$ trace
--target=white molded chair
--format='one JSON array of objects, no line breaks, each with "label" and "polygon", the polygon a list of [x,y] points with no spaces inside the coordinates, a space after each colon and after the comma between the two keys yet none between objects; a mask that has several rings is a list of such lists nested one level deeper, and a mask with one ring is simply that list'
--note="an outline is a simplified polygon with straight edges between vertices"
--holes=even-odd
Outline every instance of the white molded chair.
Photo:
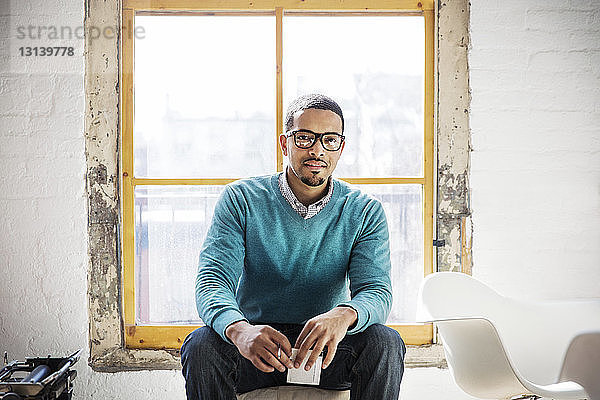
[{"label": "white molded chair", "polygon": [[572,341],[566,353],[560,377],[560,381],[571,381],[576,382],[582,386],[588,395],[590,400],[600,400],[600,331],[582,333],[576,336]]},{"label": "white molded chair", "polygon": [[237,396],[238,400],[350,400],[350,391],[334,391],[315,388],[295,386],[280,386],[276,387],[254,390],[254,391]]},{"label": "white molded chair", "polygon": [[600,329],[600,299],[580,301],[534,302],[522,301],[505,297],[471,276],[461,273],[441,272],[427,276],[421,285],[417,310],[417,320],[421,322],[436,322],[444,347],[449,368],[458,386],[472,396],[485,399],[507,399],[518,395],[529,394],[560,400],[589,398],[582,386],[572,381],[559,382],[559,376],[569,342],[580,332]]}]

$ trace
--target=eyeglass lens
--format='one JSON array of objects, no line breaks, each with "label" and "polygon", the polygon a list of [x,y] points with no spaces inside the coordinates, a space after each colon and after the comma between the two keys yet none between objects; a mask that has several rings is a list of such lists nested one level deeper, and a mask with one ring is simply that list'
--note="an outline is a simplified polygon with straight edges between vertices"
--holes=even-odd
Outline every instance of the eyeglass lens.
[{"label": "eyeglass lens", "polygon": [[[319,135],[324,149],[331,151],[337,151],[341,147],[342,139],[340,135],[334,134],[325,134],[323,135]],[[308,132],[298,132],[294,134],[295,139],[295,143],[298,147],[303,148],[309,148],[313,146],[316,140],[317,136],[316,134]]]}]

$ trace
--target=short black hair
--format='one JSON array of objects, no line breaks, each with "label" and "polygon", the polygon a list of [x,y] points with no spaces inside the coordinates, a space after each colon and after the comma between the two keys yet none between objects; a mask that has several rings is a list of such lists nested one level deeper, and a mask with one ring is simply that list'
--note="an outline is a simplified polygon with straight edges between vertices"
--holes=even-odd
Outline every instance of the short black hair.
[{"label": "short black hair", "polygon": [[335,113],[341,118],[342,126],[342,134],[344,130],[344,117],[340,106],[331,98],[322,94],[315,93],[303,95],[297,98],[290,103],[287,110],[285,124],[285,128],[286,132],[292,129],[294,122],[294,115],[298,112],[308,109],[319,109],[331,111]]}]

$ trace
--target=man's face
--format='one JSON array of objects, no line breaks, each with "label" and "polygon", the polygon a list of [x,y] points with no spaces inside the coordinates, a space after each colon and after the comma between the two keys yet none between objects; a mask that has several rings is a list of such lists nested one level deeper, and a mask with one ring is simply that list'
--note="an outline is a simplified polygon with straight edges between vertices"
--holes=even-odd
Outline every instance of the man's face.
[{"label": "man's face", "polygon": [[[293,135],[286,139],[285,135],[281,135],[280,139],[283,155],[288,157],[291,169],[295,176],[308,186],[319,186],[327,182],[335,168],[345,145],[345,141],[338,151],[328,151],[323,148],[320,140],[316,140],[313,146],[307,149],[300,148],[295,145]],[[306,129],[316,133],[333,132],[342,134],[342,125],[341,118],[335,113],[329,110],[313,109],[308,109],[301,112],[296,113],[294,117],[294,124],[291,131],[299,129]]]}]

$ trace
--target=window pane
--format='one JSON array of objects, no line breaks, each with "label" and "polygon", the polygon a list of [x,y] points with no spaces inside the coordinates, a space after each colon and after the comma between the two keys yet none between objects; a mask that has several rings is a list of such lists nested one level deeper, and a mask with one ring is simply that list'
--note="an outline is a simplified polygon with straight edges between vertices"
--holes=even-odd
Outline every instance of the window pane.
[{"label": "window pane", "polygon": [[423,237],[422,190],[421,185],[357,185],[362,190],[372,195],[382,202],[387,218],[390,237],[390,244],[392,268],[393,303],[392,310],[387,320],[387,324],[415,322],[416,306],[418,290],[424,276]]},{"label": "window pane", "polygon": [[[195,307],[194,290],[199,252],[212,218],[214,206],[223,187],[219,186],[137,186],[135,194],[136,254],[136,322],[144,324],[153,323],[201,323]],[[394,302],[388,323],[414,321],[418,288],[423,278],[423,229],[421,185],[357,185],[363,190],[378,198],[383,204],[389,225],[392,266],[392,278]]]},{"label": "window pane", "polygon": [[283,62],[284,98],[286,104],[299,94],[319,92],[329,95],[339,102],[345,116],[345,131],[347,143],[336,172],[339,177],[421,176],[423,159],[424,47],[424,19],[419,16],[286,16],[283,22],[283,40],[284,58]]},{"label": "window pane", "polygon": [[211,221],[215,204],[224,186],[137,186],[135,191],[136,257],[135,261],[136,291],[136,323],[201,323],[196,310],[194,290],[199,253]]},{"label": "window pane", "polygon": [[145,28],[143,38],[135,39],[135,64],[134,169],[136,177],[241,177],[265,174],[275,169],[275,18],[268,16],[137,16],[135,25]]}]

